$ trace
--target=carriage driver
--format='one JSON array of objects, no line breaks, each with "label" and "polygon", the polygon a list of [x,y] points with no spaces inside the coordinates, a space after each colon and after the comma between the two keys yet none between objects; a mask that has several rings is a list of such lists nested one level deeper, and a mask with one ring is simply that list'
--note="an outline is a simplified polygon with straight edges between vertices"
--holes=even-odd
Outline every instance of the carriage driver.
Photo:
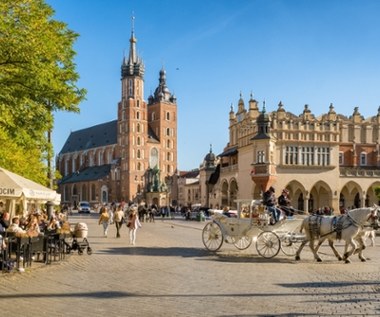
[{"label": "carriage driver", "polygon": [[272,217],[274,221],[274,223],[278,222],[280,219],[281,211],[280,209],[276,207],[276,200],[275,193],[275,189],[271,186],[263,195],[263,204],[267,207],[268,211],[272,214]]}]

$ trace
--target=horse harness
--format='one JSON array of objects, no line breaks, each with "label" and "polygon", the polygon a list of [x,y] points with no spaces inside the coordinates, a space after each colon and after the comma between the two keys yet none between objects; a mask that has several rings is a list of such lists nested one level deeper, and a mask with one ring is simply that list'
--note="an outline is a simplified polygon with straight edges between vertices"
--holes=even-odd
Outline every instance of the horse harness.
[{"label": "horse harness", "polygon": [[348,222],[345,226],[344,223],[345,217],[344,219],[343,215],[338,216],[334,216],[331,223],[331,231],[322,235],[320,231],[321,227],[321,223],[324,216],[320,215],[315,215],[314,217],[310,217],[309,220],[309,232],[312,239],[319,239],[331,234],[335,232],[336,234],[336,238],[337,240],[341,240],[343,230],[353,225],[359,226],[349,215],[348,218],[347,216]]}]

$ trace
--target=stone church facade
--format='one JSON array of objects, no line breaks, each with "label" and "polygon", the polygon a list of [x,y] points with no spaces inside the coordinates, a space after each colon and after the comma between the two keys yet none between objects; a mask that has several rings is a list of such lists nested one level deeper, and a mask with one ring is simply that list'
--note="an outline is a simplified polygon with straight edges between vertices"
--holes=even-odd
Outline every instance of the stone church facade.
[{"label": "stone church facade", "polygon": [[108,203],[115,201],[138,202],[142,200],[159,205],[168,205],[170,201],[170,192],[168,185],[173,174],[177,173],[177,103],[176,98],[169,90],[166,84],[166,72],[163,68],[159,73],[159,83],[153,94],[149,96],[147,103],[144,98],[144,77],[145,67],[143,62],[137,53],[136,46],[137,41],[132,28],[130,43],[129,55],[124,57],[121,67],[121,99],[117,106],[117,119],[84,129],[72,132],[69,136],[56,159],[56,166],[62,176],[59,182],[59,191],[62,195],[62,202],[75,205],[78,201],[85,200],[93,204]]}]

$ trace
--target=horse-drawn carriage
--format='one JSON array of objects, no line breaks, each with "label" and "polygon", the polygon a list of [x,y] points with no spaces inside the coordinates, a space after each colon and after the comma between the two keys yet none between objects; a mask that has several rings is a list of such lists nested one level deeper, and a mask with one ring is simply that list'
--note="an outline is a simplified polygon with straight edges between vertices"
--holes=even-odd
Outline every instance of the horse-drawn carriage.
[{"label": "horse-drawn carriage", "polygon": [[[365,261],[362,251],[366,248],[363,238],[366,231],[378,227],[377,206],[354,209],[349,211],[346,215],[335,216],[321,216],[298,214],[283,219],[271,226],[270,214],[262,204],[261,200],[246,201],[240,200],[238,204],[238,214],[237,218],[231,218],[221,213],[214,213],[211,221],[206,224],[202,232],[202,242],[209,251],[216,251],[220,249],[224,242],[233,244],[238,249],[243,250],[248,248],[254,240],[258,254],[265,258],[271,258],[277,255],[281,249],[285,255],[295,256],[296,260],[300,260],[300,252],[308,242],[316,260],[321,261],[318,252],[320,246],[326,239],[337,258],[349,262],[348,257],[357,252],[360,260]],[[343,258],[338,252],[332,243],[336,240],[345,240],[345,248]],[[248,207],[244,212],[241,207],[244,203]],[[318,242],[317,246],[313,247],[316,240]]]},{"label": "horse-drawn carriage", "polygon": [[284,254],[294,256],[300,244],[304,240],[304,235],[296,232],[301,227],[301,223],[305,216],[296,214],[291,217],[284,218],[275,224],[271,225],[270,215],[262,204],[260,200],[254,200],[250,201],[244,200],[237,201],[238,207],[238,213],[237,217],[229,217],[222,213],[214,213],[210,222],[206,224],[202,232],[202,239],[203,243],[208,250],[213,251],[219,250],[224,242],[233,244],[237,249],[242,250],[247,249],[255,240],[256,250],[261,256],[267,258],[271,258],[277,255],[281,249]]}]

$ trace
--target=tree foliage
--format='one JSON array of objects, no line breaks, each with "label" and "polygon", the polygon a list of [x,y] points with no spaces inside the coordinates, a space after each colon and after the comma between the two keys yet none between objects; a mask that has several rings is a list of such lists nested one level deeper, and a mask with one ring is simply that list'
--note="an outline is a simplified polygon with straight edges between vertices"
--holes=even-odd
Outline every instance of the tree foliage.
[{"label": "tree foliage", "polygon": [[[16,146],[18,150],[28,151],[33,148],[39,162],[43,162],[45,156],[52,156],[52,150],[47,141],[46,132],[53,128],[53,111],[64,111],[79,112],[79,103],[84,99],[86,91],[76,86],[79,78],[74,61],[75,53],[73,45],[79,35],[69,29],[65,23],[53,19],[54,10],[42,0],[1,0],[0,5],[0,125],[2,140],[7,140]],[[19,170],[23,176],[28,174],[27,170],[32,167],[26,163],[24,170]],[[12,154],[3,149],[2,155],[11,157]],[[6,164],[7,159],[3,159],[0,164]],[[6,168],[11,166],[1,165]],[[10,165],[15,168],[16,164]],[[17,160],[18,156],[12,159]]]}]

